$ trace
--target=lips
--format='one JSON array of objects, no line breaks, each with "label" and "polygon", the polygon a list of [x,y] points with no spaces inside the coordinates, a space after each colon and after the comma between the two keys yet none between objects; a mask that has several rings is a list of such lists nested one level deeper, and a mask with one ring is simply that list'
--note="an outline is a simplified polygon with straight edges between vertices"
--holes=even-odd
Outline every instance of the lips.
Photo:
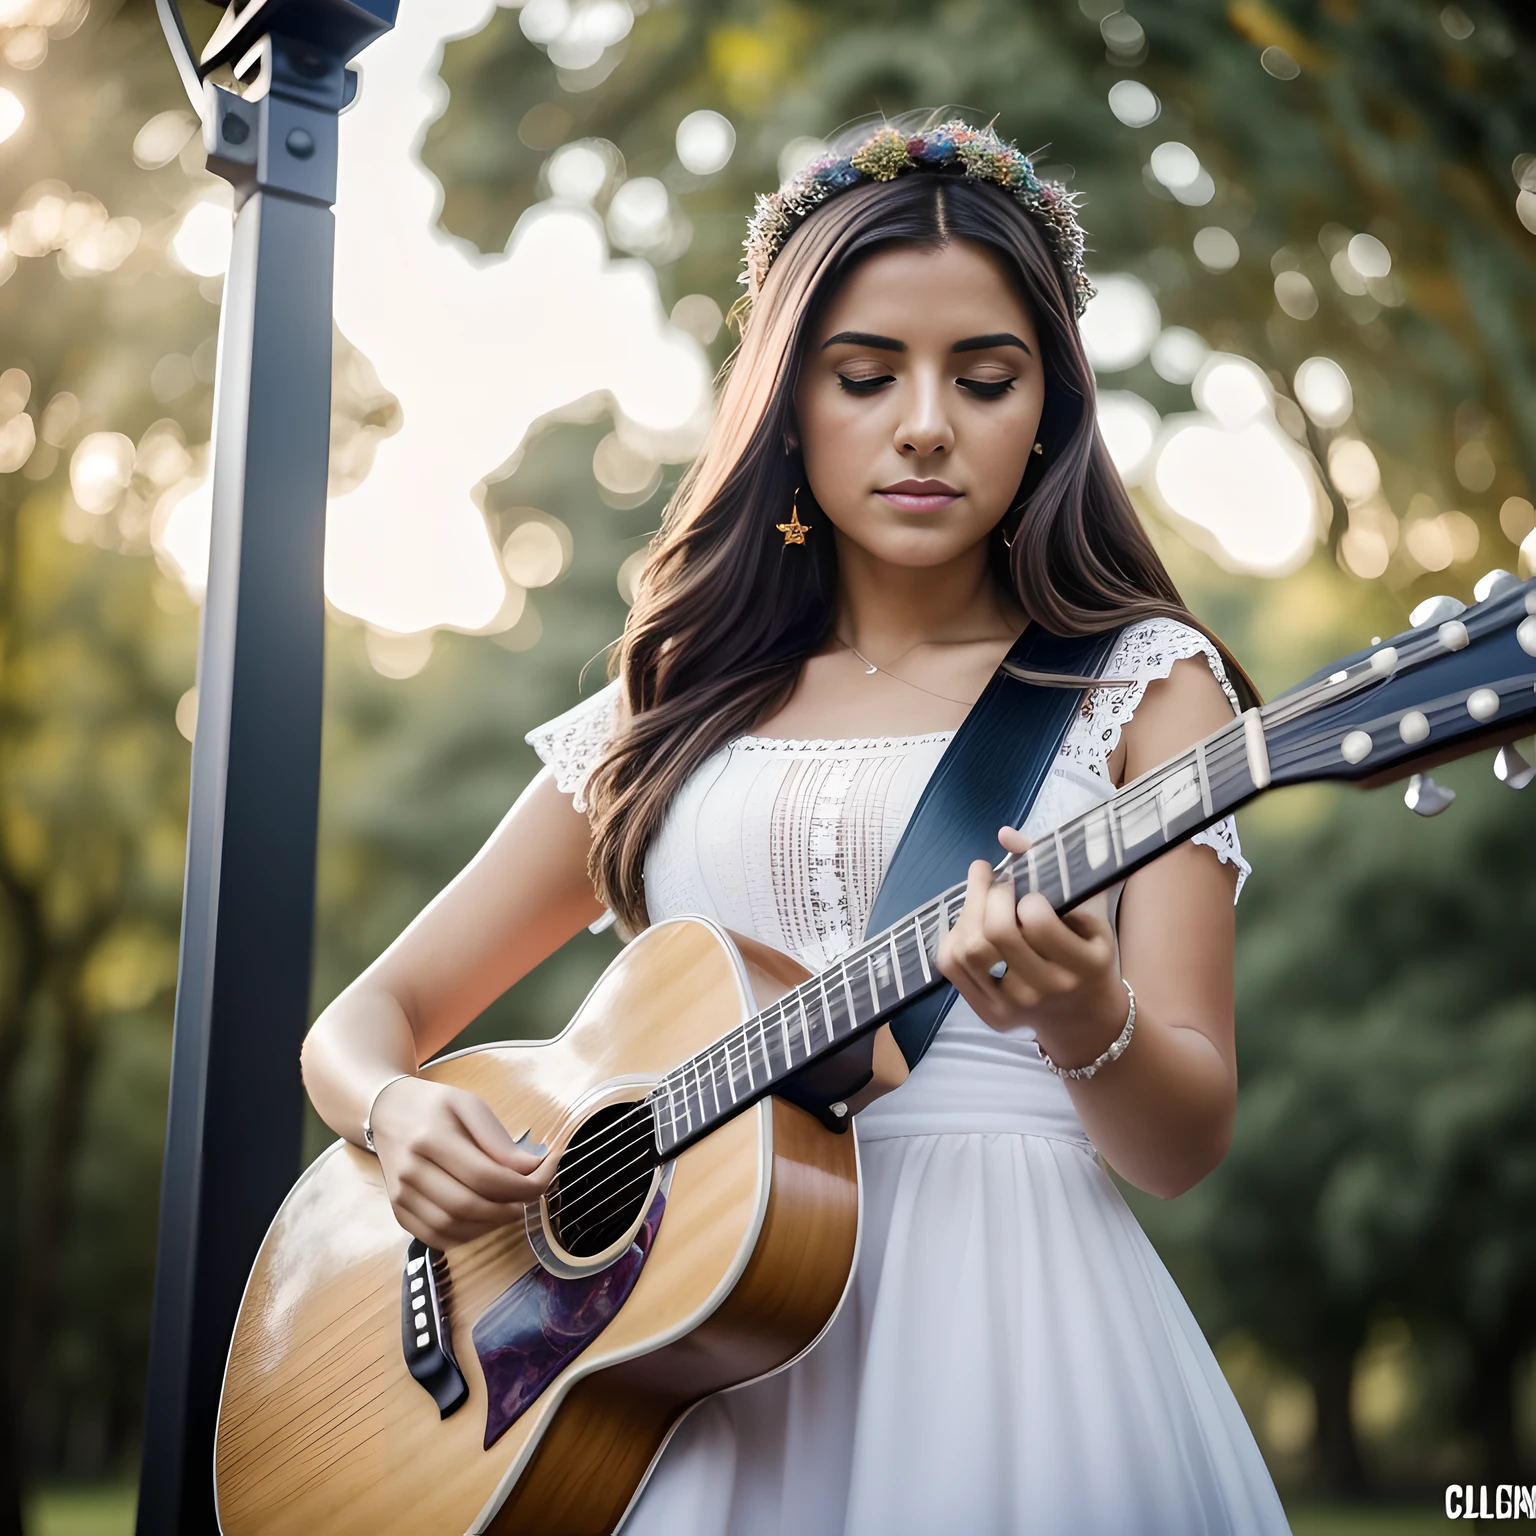
[{"label": "lips", "polygon": [[932,513],[951,505],[962,493],[944,481],[935,479],[906,479],[878,490],[877,494],[899,509],[907,512]]}]

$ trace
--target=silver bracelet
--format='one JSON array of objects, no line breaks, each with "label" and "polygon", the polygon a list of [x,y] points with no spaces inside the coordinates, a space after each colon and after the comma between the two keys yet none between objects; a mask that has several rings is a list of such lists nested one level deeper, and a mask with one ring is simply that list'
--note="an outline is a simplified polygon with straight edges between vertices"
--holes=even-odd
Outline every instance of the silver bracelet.
[{"label": "silver bracelet", "polygon": [[1037,1049],[1042,1060],[1049,1071],[1060,1078],[1082,1081],[1092,1078],[1106,1065],[1118,1059],[1125,1051],[1132,1037],[1136,1020],[1137,1006],[1135,993],[1129,982],[1122,977],[1122,983],[1130,1000],[1126,1021],[1120,1033],[1104,1052],[1087,1065],[1074,1068],[1062,1068],[1053,1062],[1042,1046],[1036,1041]]},{"label": "silver bracelet", "polygon": [[372,1125],[372,1117],[379,1098],[388,1087],[403,1079],[416,1077],[416,1073],[402,1073],[389,1078],[378,1088],[373,1096],[362,1125],[363,1142],[366,1149],[377,1157],[377,1150],[374,1140]]}]

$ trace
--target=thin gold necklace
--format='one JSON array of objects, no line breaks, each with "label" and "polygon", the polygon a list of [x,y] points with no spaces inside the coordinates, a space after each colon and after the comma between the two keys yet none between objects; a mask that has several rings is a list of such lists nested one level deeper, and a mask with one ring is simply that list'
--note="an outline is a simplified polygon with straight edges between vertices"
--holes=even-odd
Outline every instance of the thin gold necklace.
[{"label": "thin gold necklace", "polygon": [[[863,662],[868,670],[867,674],[882,673],[890,677],[930,696],[955,704],[970,707],[974,700],[956,698],[936,692],[899,675],[873,662],[849,641],[837,636],[841,643],[856,657]],[[898,662],[923,642],[919,641],[895,658]]]}]

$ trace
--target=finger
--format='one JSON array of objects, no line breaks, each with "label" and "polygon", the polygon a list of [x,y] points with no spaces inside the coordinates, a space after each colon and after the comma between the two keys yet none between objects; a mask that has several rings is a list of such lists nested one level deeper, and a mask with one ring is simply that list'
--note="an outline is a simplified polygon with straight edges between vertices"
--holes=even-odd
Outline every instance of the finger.
[{"label": "finger", "polygon": [[473,1225],[484,1231],[522,1217],[522,1202],[500,1202],[486,1199],[431,1162],[421,1159],[414,1159],[397,1174],[403,1191],[409,1190],[443,1214],[450,1223]]},{"label": "finger", "polygon": [[543,1155],[517,1143],[488,1105],[477,1095],[466,1092],[454,1092],[449,1101],[450,1107],[468,1135],[488,1157],[520,1174],[528,1173],[538,1166]]},{"label": "finger", "polygon": [[1044,896],[1035,893],[1026,896],[1017,904],[1016,919],[1020,933],[1030,948],[1046,962],[1065,969],[1074,979],[1092,975],[1109,963],[1114,951],[1107,924],[1089,912],[1076,921],[1058,915]]},{"label": "finger", "polygon": [[[982,919],[992,878],[991,868],[982,859],[971,863],[968,871],[965,894],[959,915],[945,934],[940,946],[941,970],[945,961],[973,965],[980,957],[986,945]],[[999,957],[993,952],[979,969],[983,970]]]},{"label": "finger", "polygon": [[392,1203],[396,1219],[400,1226],[431,1248],[443,1250],[482,1235],[484,1231],[469,1224],[457,1222],[433,1202],[413,1191],[403,1191]]},{"label": "finger", "polygon": [[534,1173],[518,1172],[487,1156],[476,1143],[461,1132],[430,1137],[414,1149],[420,1157],[435,1165],[451,1178],[472,1192],[495,1204],[526,1204],[538,1198],[548,1181]]},{"label": "finger", "polygon": [[1012,854],[1021,854],[1027,852],[1031,842],[1021,831],[1009,826],[1005,826],[999,830],[998,839],[1001,846],[1008,852]]}]

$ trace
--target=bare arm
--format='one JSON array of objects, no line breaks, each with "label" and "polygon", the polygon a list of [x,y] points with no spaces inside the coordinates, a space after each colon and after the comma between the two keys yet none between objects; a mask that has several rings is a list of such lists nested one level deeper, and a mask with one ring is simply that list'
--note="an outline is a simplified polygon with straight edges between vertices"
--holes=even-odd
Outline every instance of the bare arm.
[{"label": "bare arm", "polygon": [[[1088,904],[1062,918],[1037,894],[1015,904],[1007,887],[992,887],[987,864],[973,864],[965,910],[941,949],[939,966],[987,1023],[1000,1030],[1032,1025],[1050,1058],[1064,1068],[1094,1060],[1121,1031],[1128,1007],[1121,974],[1135,987],[1139,1011],[1131,1048],[1088,1081],[1067,1081],[1082,1124],[1109,1164],[1132,1184],[1163,1197],[1184,1192],[1217,1165],[1230,1142],[1236,1090],[1233,1014],[1234,872],[1207,848],[1184,843],[1129,878],[1119,908],[1119,966],[1114,936],[1101,912]],[[1123,736],[1125,781],[1139,776],[1231,720],[1231,709],[1202,657],[1178,661],[1168,678],[1151,684]],[[1003,846],[1017,851],[1027,845],[1017,833],[1005,828]],[[987,972],[1001,958],[1009,970],[999,982]]]},{"label": "bare arm", "polygon": [[373,1103],[373,1130],[390,1195],[401,1224],[434,1247],[464,1240],[512,1218],[542,1185],[537,1156],[517,1147],[486,1105],[474,1095],[417,1079],[378,1091],[399,1074],[413,1074],[498,996],[603,911],[586,872],[591,826],[546,770],[530,784],[474,859],[385,952],[320,1015],[304,1043],[304,1081],[319,1115],[340,1135],[361,1145],[363,1121]]}]

